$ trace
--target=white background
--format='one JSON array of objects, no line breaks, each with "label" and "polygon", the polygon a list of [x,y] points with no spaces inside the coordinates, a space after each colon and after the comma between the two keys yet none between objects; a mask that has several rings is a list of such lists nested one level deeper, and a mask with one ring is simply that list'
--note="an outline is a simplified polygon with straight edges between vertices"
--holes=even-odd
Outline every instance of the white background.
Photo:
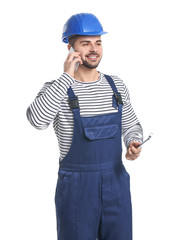
[{"label": "white background", "polygon": [[33,0],[27,1],[23,0],[6,1],[0,3],[0,70],[1,89],[0,94],[0,111],[1,115],[0,134],[1,138],[0,151],[0,239],[5,240],[15,239],[22,240],[52,240],[56,239],[56,224],[54,198],[58,167],[59,152],[55,135],[51,125],[45,132],[34,129],[28,122],[26,118],[26,109],[46,81],[50,81],[59,77],[63,71],[63,63],[67,54],[66,44],[61,42],[61,36],[63,25],[72,14],[83,12],[92,12],[99,18],[108,34],[103,36],[104,56],[98,70],[108,74],[117,75],[124,80],[129,89],[133,106],[143,127],[145,139],[150,132],[154,133],[153,138],[144,147],[140,158],[134,162],[128,161],[124,158],[125,148],[123,153],[124,163],[131,176],[131,188],[133,204],[133,220],[134,240],[176,239],[175,224],[176,204],[175,184],[176,180],[175,173],[175,124],[176,120],[175,107],[175,80],[176,46],[175,25],[176,19],[174,1],[152,0],[145,1],[141,0],[97,1],[93,0],[85,1]]}]

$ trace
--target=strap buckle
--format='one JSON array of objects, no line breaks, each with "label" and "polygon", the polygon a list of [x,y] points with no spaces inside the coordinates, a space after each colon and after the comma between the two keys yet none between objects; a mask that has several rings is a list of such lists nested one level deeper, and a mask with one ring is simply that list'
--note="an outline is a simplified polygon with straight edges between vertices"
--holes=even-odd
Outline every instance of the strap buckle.
[{"label": "strap buckle", "polygon": [[77,97],[72,97],[74,98],[69,98],[69,105],[71,109],[74,109],[79,108],[79,104],[78,99]]},{"label": "strap buckle", "polygon": [[116,101],[118,107],[119,105],[120,104],[124,105],[123,104],[122,98],[120,93],[118,93],[114,92],[114,96],[116,100]]}]

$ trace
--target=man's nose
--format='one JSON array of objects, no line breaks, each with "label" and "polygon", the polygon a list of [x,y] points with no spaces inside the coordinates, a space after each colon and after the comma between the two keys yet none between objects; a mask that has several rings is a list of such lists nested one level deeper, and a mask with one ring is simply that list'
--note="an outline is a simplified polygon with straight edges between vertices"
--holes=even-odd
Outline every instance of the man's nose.
[{"label": "man's nose", "polygon": [[95,45],[91,45],[90,48],[90,50],[88,51],[92,52],[96,52],[96,46]]}]

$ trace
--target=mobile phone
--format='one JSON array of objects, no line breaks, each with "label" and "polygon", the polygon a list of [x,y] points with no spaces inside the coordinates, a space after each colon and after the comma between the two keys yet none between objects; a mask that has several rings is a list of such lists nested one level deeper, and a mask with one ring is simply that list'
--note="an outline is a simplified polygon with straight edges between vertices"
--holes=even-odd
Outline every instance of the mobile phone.
[{"label": "mobile phone", "polygon": [[[79,66],[79,62],[77,62],[75,66],[75,70],[76,72]],[[75,52],[74,48],[72,47],[71,47],[69,52],[72,53],[70,52]]]}]

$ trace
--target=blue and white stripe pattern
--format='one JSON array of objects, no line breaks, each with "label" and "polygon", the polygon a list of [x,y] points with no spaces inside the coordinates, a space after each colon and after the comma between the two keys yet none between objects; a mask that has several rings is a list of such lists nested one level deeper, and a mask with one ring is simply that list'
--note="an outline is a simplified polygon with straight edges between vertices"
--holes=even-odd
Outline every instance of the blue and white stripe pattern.
[{"label": "blue and white stripe pattern", "polygon": [[[62,160],[69,150],[72,140],[74,123],[72,110],[69,108],[67,90],[71,85],[75,94],[78,98],[81,116],[95,116],[95,115],[112,113],[117,111],[119,111],[112,106],[112,97],[113,93],[111,88],[103,73],[100,73],[99,79],[93,82],[81,82],[74,79],[66,73],[63,73],[59,79],[46,83],[43,87],[27,110],[27,118],[34,127],[38,129],[46,129],[53,121],[53,126],[57,137],[60,151],[60,160]],[[127,148],[129,144],[133,140],[142,142],[143,136],[142,128],[132,107],[130,101],[129,92],[123,81],[118,76],[111,76],[113,79],[118,90],[121,94],[123,103],[122,122],[122,133],[125,144]]]}]

